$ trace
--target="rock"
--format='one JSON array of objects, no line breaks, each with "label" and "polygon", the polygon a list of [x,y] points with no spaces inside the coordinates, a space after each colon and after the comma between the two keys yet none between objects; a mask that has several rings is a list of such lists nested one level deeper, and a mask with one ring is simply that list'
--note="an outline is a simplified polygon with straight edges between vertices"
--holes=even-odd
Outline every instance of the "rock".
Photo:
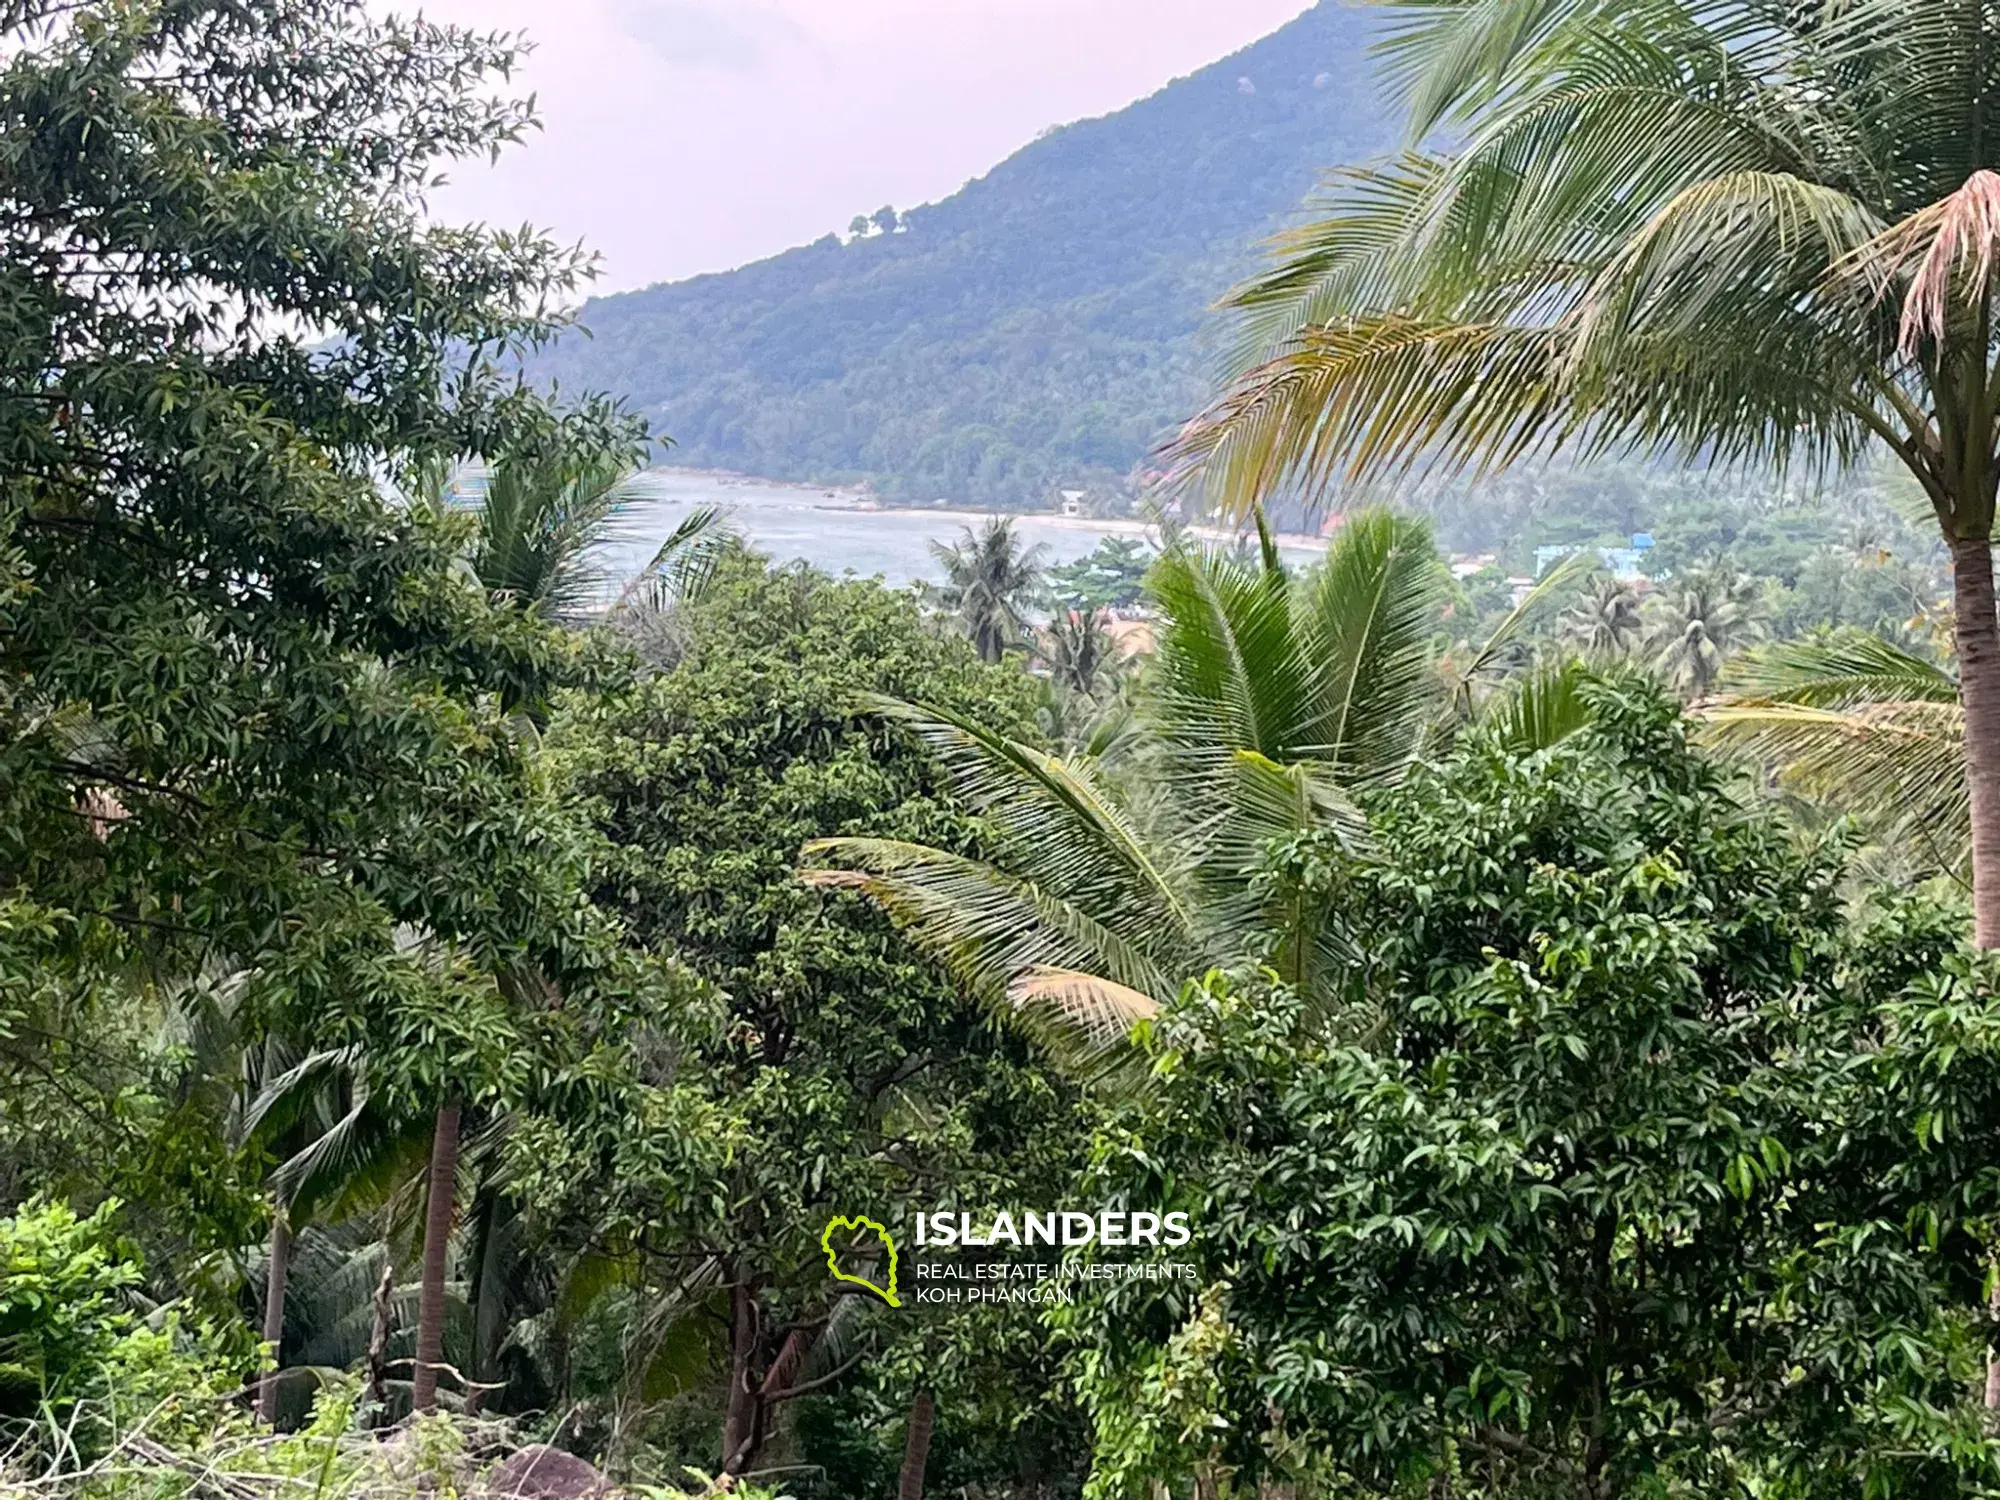
[{"label": "rock", "polygon": [[515,1452],[493,1469],[486,1479],[485,1494],[492,1500],[596,1500],[611,1493],[612,1487],[606,1477],[586,1461],[568,1452],[544,1445],[533,1445]]}]

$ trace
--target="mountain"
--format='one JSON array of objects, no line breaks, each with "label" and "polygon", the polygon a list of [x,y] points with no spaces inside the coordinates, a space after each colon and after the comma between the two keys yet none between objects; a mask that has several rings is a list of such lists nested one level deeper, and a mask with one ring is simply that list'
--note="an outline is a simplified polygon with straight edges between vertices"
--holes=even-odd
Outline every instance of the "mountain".
[{"label": "mountain", "polygon": [[580,316],[592,337],[568,336],[536,366],[571,389],[596,388],[623,395],[677,443],[671,461],[780,478],[872,482],[887,497],[1007,506],[1037,506],[1062,487],[1118,492],[1155,445],[1203,402],[1215,361],[1204,353],[1205,310],[1253,263],[1261,242],[1291,219],[1326,167],[1365,158],[1392,145],[1396,124],[1374,90],[1369,14],[1325,0],[1281,30],[1119,112],[1052,130],[946,200],[908,211],[895,231],[823,240],[739,269],[590,301]]}]

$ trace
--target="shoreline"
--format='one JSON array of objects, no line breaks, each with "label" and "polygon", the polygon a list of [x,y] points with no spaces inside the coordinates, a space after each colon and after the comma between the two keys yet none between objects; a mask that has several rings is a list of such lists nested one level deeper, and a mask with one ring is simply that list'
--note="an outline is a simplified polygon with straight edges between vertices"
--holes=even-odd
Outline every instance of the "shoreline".
[{"label": "shoreline", "polygon": [[[1155,529],[1151,522],[1133,518],[1100,518],[1068,516],[1052,511],[1020,511],[900,504],[876,499],[871,490],[854,486],[770,479],[731,471],[656,464],[651,472],[713,483],[723,487],[749,487],[834,497],[844,503],[815,506],[819,509],[859,515],[924,516],[969,526],[998,515],[1059,530],[1142,537]],[[1314,534],[1281,532],[1273,534],[1279,546],[1296,551],[1326,552],[1327,539]],[[1244,533],[1212,525],[1190,525],[1187,532],[1207,542],[1230,544]]]},{"label": "shoreline", "polygon": [[[1143,536],[1157,529],[1152,522],[1128,518],[1098,518],[1066,516],[1056,512],[984,511],[943,508],[872,504],[863,506],[831,507],[862,514],[909,515],[931,516],[966,523],[985,520],[997,516],[1044,525],[1060,530]],[[1329,544],[1324,537],[1302,533],[1276,532],[1273,539],[1283,548],[1324,552]],[[1248,533],[1210,525],[1200,524],[1186,526],[1185,531],[1206,541],[1229,543]]]}]

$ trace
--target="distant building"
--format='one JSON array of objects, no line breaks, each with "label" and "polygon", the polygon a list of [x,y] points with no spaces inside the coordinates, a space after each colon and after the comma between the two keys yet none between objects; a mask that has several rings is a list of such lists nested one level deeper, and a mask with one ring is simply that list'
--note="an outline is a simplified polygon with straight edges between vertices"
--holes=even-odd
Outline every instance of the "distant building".
[{"label": "distant building", "polygon": [[1599,550],[1607,567],[1618,580],[1628,582],[1635,581],[1646,576],[1643,566],[1644,555],[1641,551],[1631,548],[1607,548]]},{"label": "distant building", "polygon": [[[1629,582],[1645,579],[1648,575],[1644,566],[1647,553],[1654,544],[1649,534],[1634,534],[1632,547],[1602,547],[1597,550],[1605,568],[1621,581]],[[1535,551],[1535,575],[1538,579],[1546,574],[1551,567],[1582,550],[1578,544],[1540,546]]]},{"label": "distant building", "polygon": [[1454,558],[1450,565],[1451,575],[1462,581],[1473,576],[1494,564],[1497,555],[1489,553]]},{"label": "distant building", "polygon": [[1062,490],[1060,494],[1060,513],[1066,517],[1082,517],[1085,513],[1084,504],[1088,491],[1080,490]]},{"label": "distant building", "polygon": [[1148,619],[1121,616],[1114,613],[1105,621],[1105,628],[1122,654],[1127,656],[1150,655],[1156,650],[1156,634],[1153,622]]}]

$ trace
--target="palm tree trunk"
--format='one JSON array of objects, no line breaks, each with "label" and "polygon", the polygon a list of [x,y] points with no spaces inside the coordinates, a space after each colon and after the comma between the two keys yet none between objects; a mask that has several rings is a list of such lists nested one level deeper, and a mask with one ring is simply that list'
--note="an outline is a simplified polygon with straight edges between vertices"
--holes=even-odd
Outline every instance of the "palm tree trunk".
[{"label": "palm tree trunk", "polygon": [[263,1376],[259,1389],[257,1411],[259,1419],[266,1424],[275,1424],[278,1392],[278,1371],[276,1367],[281,1350],[291,1239],[288,1215],[284,1205],[275,1203],[270,1239],[266,1294],[262,1333],[263,1341],[271,1347],[274,1368]]},{"label": "palm tree trunk", "polygon": [[[1964,759],[1970,810],[1975,941],[1980,948],[2000,948],[2000,616],[1996,616],[1992,545],[1989,537],[1955,538],[1952,544],[1956,647],[1964,722]],[[2000,1351],[1989,1345],[1984,1405],[2000,1410]],[[2000,1286],[1995,1287],[1991,1309],[2000,1316]]]},{"label": "palm tree trunk", "polygon": [[907,1425],[905,1453],[899,1477],[898,1500],[922,1500],[928,1454],[934,1427],[934,1399],[931,1391],[918,1391],[911,1405]]},{"label": "palm tree trunk", "polygon": [[456,1103],[437,1111],[430,1164],[415,1367],[412,1388],[414,1411],[427,1412],[435,1410],[438,1366],[442,1356],[446,1270],[454,1212],[461,1109]]},{"label": "palm tree trunk", "polygon": [[1996,617],[1993,559],[1990,538],[1957,539],[1953,544],[1956,642],[1965,731],[1965,763],[1971,814],[1975,939],[1981,948],[2000,948],[2000,617]]}]

